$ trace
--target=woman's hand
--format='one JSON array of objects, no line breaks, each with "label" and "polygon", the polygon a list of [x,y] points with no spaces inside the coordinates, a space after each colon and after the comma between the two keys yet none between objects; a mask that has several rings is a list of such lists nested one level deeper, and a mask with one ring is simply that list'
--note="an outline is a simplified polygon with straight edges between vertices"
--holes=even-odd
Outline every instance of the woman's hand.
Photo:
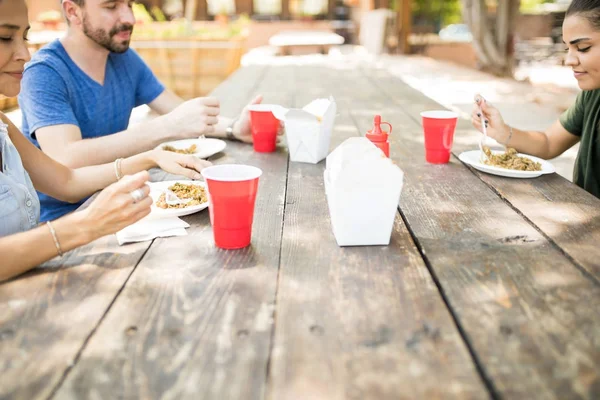
[{"label": "woman's hand", "polygon": [[486,125],[487,131],[487,135],[502,144],[505,144],[509,137],[510,133],[510,128],[505,123],[500,113],[496,108],[489,104],[487,102],[481,95],[477,94],[475,97],[475,101],[472,113],[472,125],[481,132],[483,132],[482,121],[482,115]]},{"label": "woman's hand", "polygon": [[109,186],[101,192],[88,208],[82,211],[81,219],[86,230],[92,240],[104,236],[115,233],[136,222],[149,214],[153,200],[149,196],[150,188],[145,184],[149,179],[149,175],[147,171],[143,171],[131,176],[125,176],[119,181]]},{"label": "woman's hand", "polygon": [[[233,133],[236,138],[240,141],[246,143],[253,143],[253,139],[251,129],[250,115],[248,110],[249,106],[261,103],[263,98],[260,94],[252,100],[243,110],[238,120],[235,124],[233,128]],[[284,134],[283,123],[281,123],[278,135],[281,136]]]},{"label": "woman's hand", "polygon": [[199,158],[192,155],[181,154],[157,149],[152,151],[151,156],[155,164],[163,170],[172,174],[185,176],[195,180],[201,179],[200,171],[213,164],[208,161],[199,159]]}]

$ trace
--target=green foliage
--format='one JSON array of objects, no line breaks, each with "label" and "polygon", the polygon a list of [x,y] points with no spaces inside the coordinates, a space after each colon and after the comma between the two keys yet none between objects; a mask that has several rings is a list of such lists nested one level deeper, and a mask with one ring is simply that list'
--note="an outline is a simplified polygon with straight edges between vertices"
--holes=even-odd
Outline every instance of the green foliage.
[{"label": "green foliage", "polygon": [[167,19],[163,12],[159,7],[155,6],[151,8],[151,13],[155,20],[161,22],[165,22],[168,20]]},{"label": "green foliage", "polygon": [[[413,0],[412,5],[413,18],[423,23],[428,23],[435,26],[442,27],[454,23],[459,23],[462,21],[461,8],[461,0]],[[555,0],[521,0],[521,12],[533,12],[542,4],[555,2]],[[398,0],[391,0],[392,9],[397,9],[397,5],[401,2]],[[488,2],[494,4],[494,0]]]},{"label": "green foliage", "polygon": [[135,19],[139,22],[149,23],[153,21],[152,17],[143,4],[135,3],[132,6]]},{"label": "green foliage", "polygon": [[556,1],[552,0],[521,0],[521,4],[520,9],[521,12],[526,12],[528,13],[535,12],[540,5],[547,3],[553,3]]},{"label": "green foliage", "polygon": [[174,39],[197,38],[207,40],[227,40],[247,36],[250,19],[246,14],[242,14],[235,20],[223,25],[214,25],[199,23],[192,23],[184,19],[179,19],[170,21],[156,22],[148,21],[146,14],[142,9],[138,9],[136,16],[137,21],[133,34],[133,40],[156,39],[163,40]]},{"label": "green foliage", "polygon": [[461,5],[460,0],[413,0],[412,6],[413,18],[423,21],[427,21],[435,25],[442,26],[454,23],[458,23],[462,21],[461,10]]}]

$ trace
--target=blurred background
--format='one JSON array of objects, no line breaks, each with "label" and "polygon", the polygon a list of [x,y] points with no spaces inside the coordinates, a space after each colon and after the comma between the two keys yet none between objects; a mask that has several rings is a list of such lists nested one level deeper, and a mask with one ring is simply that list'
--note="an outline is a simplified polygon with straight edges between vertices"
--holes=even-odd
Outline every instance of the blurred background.
[{"label": "blurred background", "polygon": [[[558,66],[562,64],[561,24],[570,0],[286,0],[145,0],[135,3],[136,27],[132,44],[167,85],[184,97],[189,97],[206,94],[244,62],[291,55],[340,53],[376,56],[383,54],[415,54],[493,73],[498,76],[514,76],[519,68],[539,64]],[[65,27],[58,0],[29,1],[30,19],[33,23],[31,35],[32,52],[61,35]],[[493,36],[494,48],[486,47],[486,36]]]},{"label": "blurred background", "polygon": [[[242,66],[256,64],[276,65],[316,63],[359,67],[363,62],[381,68],[446,107],[458,112],[464,118],[469,119],[475,93],[480,93],[501,110],[507,123],[525,129],[545,130],[572,104],[579,90],[570,68],[563,65],[565,52],[560,29],[571,0],[145,0],[134,3],[134,12],[137,20],[131,44],[165,85],[184,98],[205,96]],[[62,35],[66,28],[58,0],[28,1],[32,28],[29,39],[32,53]],[[577,145],[554,162],[562,176],[571,178],[573,162],[577,153]],[[0,97],[0,108],[18,125],[21,121],[17,99]]]}]

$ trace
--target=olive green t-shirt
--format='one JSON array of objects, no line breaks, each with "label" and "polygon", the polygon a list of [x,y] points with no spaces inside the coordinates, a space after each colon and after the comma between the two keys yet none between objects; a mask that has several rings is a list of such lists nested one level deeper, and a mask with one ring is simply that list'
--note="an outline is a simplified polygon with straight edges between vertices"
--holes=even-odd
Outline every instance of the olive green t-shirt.
[{"label": "olive green t-shirt", "polygon": [[581,138],[579,151],[575,164],[573,178],[574,183],[591,193],[595,196],[600,198],[600,111],[600,89],[596,90],[584,91],[578,95],[576,101],[568,110],[564,112],[560,118],[561,125],[569,132]]}]

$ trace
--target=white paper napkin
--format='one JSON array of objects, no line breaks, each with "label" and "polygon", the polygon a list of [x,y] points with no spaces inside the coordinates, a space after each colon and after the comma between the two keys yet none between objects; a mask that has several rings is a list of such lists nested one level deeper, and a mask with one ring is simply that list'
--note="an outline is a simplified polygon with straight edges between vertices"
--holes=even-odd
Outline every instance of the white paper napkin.
[{"label": "white paper napkin", "polygon": [[154,219],[144,219],[116,233],[116,235],[119,245],[127,243],[146,241],[159,237],[186,236],[188,231],[184,230],[189,227],[189,224],[177,217],[170,217],[172,218]]}]

